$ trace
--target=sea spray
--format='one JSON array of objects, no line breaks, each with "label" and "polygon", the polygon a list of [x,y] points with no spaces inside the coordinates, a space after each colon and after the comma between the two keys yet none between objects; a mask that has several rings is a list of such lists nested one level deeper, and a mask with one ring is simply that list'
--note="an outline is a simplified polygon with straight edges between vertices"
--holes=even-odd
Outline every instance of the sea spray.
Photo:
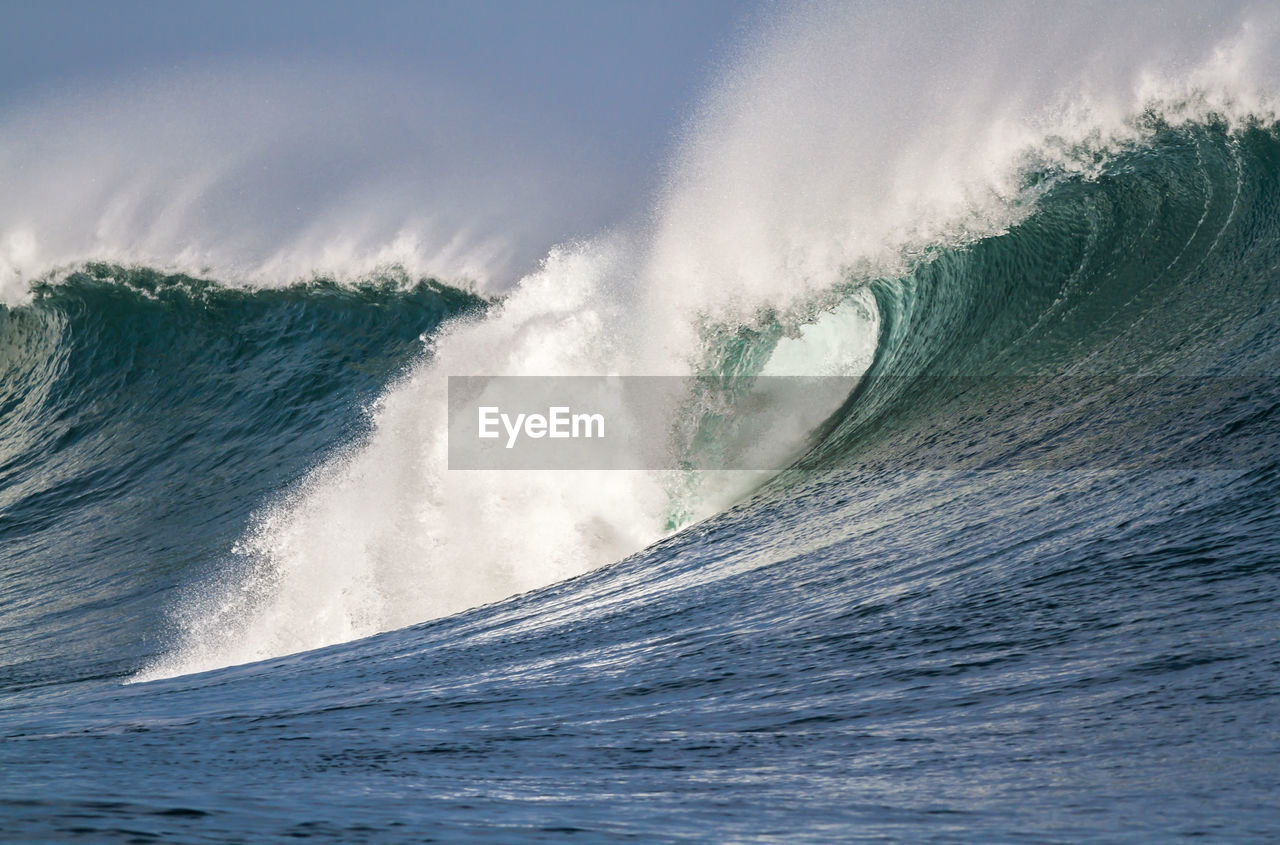
[{"label": "sea spray", "polygon": [[[1274,14],[1245,6],[1224,9],[1211,27],[1192,33],[1160,30],[1139,49],[1119,50],[1130,34],[1151,29],[1147,15],[1127,9],[1106,12],[1105,40],[1116,47],[1079,57],[1069,36],[1050,51],[1042,48],[1047,12],[934,11],[875,4],[866,7],[808,6],[766,27],[693,124],[650,224],[557,249],[483,320],[455,324],[434,337],[427,360],[384,394],[374,407],[372,432],[264,510],[236,551],[242,559],[226,582],[199,589],[177,612],[183,631],[170,655],[143,673],[143,678],[192,671],[326,645],[462,610],[587,571],[643,547],[664,534],[715,512],[749,492],[753,484],[674,484],[653,474],[454,474],[447,470],[445,381],[448,375],[693,375],[720,363],[707,346],[708,327],[757,328],[780,318],[791,334],[843,307],[841,293],[907,273],[939,254],[989,239],[1028,219],[1045,193],[1067,178],[1095,178],[1114,156],[1149,142],[1158,126],[1218,118],[1240,127],[1274,113],[1262,81],[1273,77],[1273,53],[1264,49]],[[828,371],[838,356],[866,369],[882,333],[880,308],[868,300],[845,331],[854,352],[818,340],[799,356],[776,334],[762,348],[761,367],[777,345],[790,370]],[[1078,8],[1052,17],[1060,31],[1093,37],[1102,9]],[[780,434],[784,447],[803,451],[808,431]]]}]

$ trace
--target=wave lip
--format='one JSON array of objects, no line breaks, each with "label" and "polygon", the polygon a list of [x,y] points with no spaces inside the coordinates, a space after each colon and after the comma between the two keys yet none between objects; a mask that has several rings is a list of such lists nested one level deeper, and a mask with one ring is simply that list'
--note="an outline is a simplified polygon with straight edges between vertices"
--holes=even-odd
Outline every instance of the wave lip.
[{"label": "wave lip", "polygon": [[[930,10],[886,4],[813,6],[786,12],[759,32],[693,121],[651,218],[550,250],[539,267],[493,303],[464,309],[456,291],[399,282],[395,293],[324,283],[232,294],[188,282],[148,286],[145,271],[115,269],[177,346],[241,368],[233,317],[276,302],[288,342],[306,350],[313,332],[327,364],[358,371],[361,364],[332,352],[333,332],[315,316],[325,295],[354,306],[332,319],[383,349],[380,385],[350,373],[367,411],[356,425],[321,399],[297,398],[330,439],[284,477],[255,500],[231,540],[220,535],[219,575],[197,583],[173,607],[166,672],[213,668],[328,645],[450,614],[561,580],[622,558],[755,495],[778,495],[791,477],[695,478],[688,450],[741,436],[769,445],[771,469],[802,455],[796,469],[935,466],[967,448],[982,465],[984,431],[963,438],[947,425],[952,413],[981,428],[992,415],[1028,425],[1003,429],[1006,455],[1023,461],[1051,438],[1004,379],[1024,376],[1042,411],[1059,403],[1049,384],[1093,390],[1092,375],[1170,375],[1227,360],[1234,329],[1211,340],[1204,314],[1252,332],[1221,279],[1263,266],[1275,124],[1274,11],[1244,3],[1218,8],[1204,29],[1188,32],[1130,9],[1076,8],[1052,18],[1064,37],[1045,47],[1046,13],[1032,9]],[[679,470],[594,477],[507,472],[501,480],[449,470],[449,377],[634,377],[639,375],[688,379],[852,378],[849,394],[825,397],[792,423],[742,428],[733,403],[716,419],[723,392],[666,398],[650,409],[655,428],[675,438]],[[150,188],[183,169],[146,171],[147,185],[107,186],[91,249],[164,256],[158,263],[208,260],[201,209],[246,173],[238,153],[182,184],[172,230],[152,228]],[[126,336],[131,361],[103,354],[100,390],[135,389],[130,369],[167,353]],[[0,240],[18,264],[47,261],[43,231],[14,216]],[[272,424],[294,433],[306,417],[232,405],[244,424],[226,439],[251,441]],[[140,389],[123,442],[143,439],[148,409],[165,401]],[[263,386],[307,376],[307,356],[298,353],[274,372],[256,370]],[[383,307],[396,334],[423,318],[411,341],[391,343],[364,319]],[[88,450],[110,429],[98,420],[69,436]],[[220,324],[206,348],[195,348],[176,326],[203,328]],[[72,286],[26,287],[37,311]],[[250,263],[275,287],[291,277],[257,254]],[[118,283],[93,294],[107,315],[124,292]],[[1173,330],[1184,331],[1200,358],[1174,356]],[[101,489],[118,497],[131,473],[112,469]],[[260,152],[269,162],[284,149],[266,125]],[[1120,426],[1120,466],[1130,466],[1134,433]],[[228,267],[228,281],[256,290],[264,280]],[[203,394],[190,401],[214,422],[224,419]],[[218,245],[236,247],[239,229],[214,229]],[[895,48],[907,38],[938,50],[909,55]],[[360,207],[356,202],[329,221],[343,231]],[[440,230],[463,237],[466,221],[450,220]],[[183,472],[222,471],[210,457]],[[1252,275],[1238,289],[1270,295]],[[1079,424],[1058,429],[1064,443],[1085,430]],[[303,237],[306,262],[326,255]]]},{"label": "wave lip", "polygon": [[[643,404],[649,429],[696,452],[665,452],[667,473],[468,471],[451,468],[449,425],[475,426],[474,408],[460,415],[448,406],[450,378],[482,393],[507,379],[541,382],[582,378],[590,385],[618,384],[630,377],[580,373],[647,358],[651,349],[619,347],[609,292],[600,285],[620,268],[588,246],[560,256],[482,319],[446,329],[435,341],[433,356],[379,401],[369,440],[311,476],[293,496],[262,512],[255,530],[237,547],[250,573],[203,596],[184,624],[192,634],[162,674],[253,660],[384,631],[486,603],[606,564],[750,496],[786,499],[806,478],[857,469],[879,479],[942,471],[1122,472],[1242,469],[1272,448],[1265,311],[1252,304],[1275,301],[1266,270],[1275,259],[1270,209],[1278,144],[1275,127],[1233,128],[1214,124],[1151,127],[1152,136],[1105,159],[1090,173],[1041,171],[1027,176],[1038,197],[1024,219],[999,234],[920,255],[901,276],[845,277],[822,294],[788,310],[761,310],[745,321],[704,317],[697,331],[696,377],[672,378],[684,391]],[[733,396],[733,384],[760,386],[779,373],[842,371],[841,390],[813,404],[814,414],[794,416],[795,400],[779,401],[768,425],[748,425],[739,414],[761,397]],[[780,449],[770,472],[726,477],[693,474],[690,456],[711,455],[736,437]],[[803,423],[783,432],[778,420]]]}]

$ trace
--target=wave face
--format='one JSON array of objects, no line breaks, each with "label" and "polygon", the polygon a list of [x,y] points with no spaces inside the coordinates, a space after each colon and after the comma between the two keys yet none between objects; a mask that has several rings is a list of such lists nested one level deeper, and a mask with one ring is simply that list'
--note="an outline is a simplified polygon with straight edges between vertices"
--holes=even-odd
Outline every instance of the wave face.
[{"label": "wave face", "polygon": [[484,308],[476,296],[430,283],[387,279],[352,288],[322,281],[265,291],[241,290],[183,276],[97,264],[34,288],[32,303],[4,311],[0,381],[0,477],[6,601],[4,686],[10,688],[64,675],[112,673],[135,663],[155,634],[133,624],[162,608],[174,588],[202,574],[238,535],[256,502],[300,478],[322,455],[368,426],[360,408],[373,400],[386,382],[422,351],[421,334],[446,318]]},{"label": "wave face", "polygon": [[[97,263],[46,276],[0,314],[0,754],[4,830],[16,837],[438,839],[661,838],[1101,841],[1276,837],[1280,563],[1280,123],[1268,105],[1269,16],[1229,9],[1189,46],[1170,37],[1105,69],[1048,51],[1085,103],[1053,99],[1033,77],[988,109],[973,95],[889,114],[870,85],[850,96],[891,123],[871,133],[829,99],[886,57],[827,51],[851,31],[908,32],[945,52],[891,93],[928,89],[942,72],[1003,81],[1002,52],[985,45],[986,76],[938,31],[1020,40],[1034,20],[992,24],[872,6],[800,9],[759,38],[695,127],[651,227],[552,250],[538,271],[497,300],[403,274],[263,287]],[[857,375],[804,433],[775,432],[794,459],[780,474],[448,472],[445,452],[447,375]],[[1135,39],[1146,22],[1123,10],[1101,41]],[[914,135],[930,113],[952,130]]]}]

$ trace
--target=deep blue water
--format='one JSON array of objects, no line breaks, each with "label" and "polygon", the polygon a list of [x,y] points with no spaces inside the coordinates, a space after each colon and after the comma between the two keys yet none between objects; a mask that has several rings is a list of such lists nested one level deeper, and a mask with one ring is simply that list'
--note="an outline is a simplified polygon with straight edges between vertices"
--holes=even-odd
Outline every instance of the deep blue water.
[{"label": "deep blue water", "polygon": [[[485,607],[326,649],[145,683],[127,683],[169,644],[177,595],[221,564],[261,503],[363,431],[363,405],[426,352],[421,339],[451,317],[482,314],[485,302],[435,283],[314,284],[256,293],[146,270],[95,265],[39,288],[33,302],[0,312],[0,833],[30,839],[233,841],[301,835],[338,840],[621,840],[1164,841],[1184,837],[1263,842],[1280,837],[1280,382],[1280,133],[1266,125],[1234,131],[1214,124],[1155,132],[1091,177],[1049,174],[1037,207],[1010,231],[926,257],[903,277],[833,280],[833,286],[871,287],[883,326],[872,368],[800,462],[736,506],[604,569]],[[744,328],[732,355],[768,340]]]}]

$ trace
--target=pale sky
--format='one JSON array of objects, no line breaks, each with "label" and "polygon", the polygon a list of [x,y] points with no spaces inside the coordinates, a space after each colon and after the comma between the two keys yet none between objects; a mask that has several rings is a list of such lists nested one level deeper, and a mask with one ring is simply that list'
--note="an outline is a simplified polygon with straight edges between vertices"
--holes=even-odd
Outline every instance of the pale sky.
[{"label": "pale sky", "polygon": [[683,118],[757,4],[748,0],[382,0],[338,3],[333,0],[221,0],[217,2],[137,0],[105,3],[94,0],[2,0],[4,24],[0,29],[0,107],[117,77],[164,74],[211,63],[267,64],[282,60],[376,64],[393,70],[406,86],[428,82],[470,93],[495,106],[573,124],[617,145],[622,159],[637,155],[649,160]]}]

